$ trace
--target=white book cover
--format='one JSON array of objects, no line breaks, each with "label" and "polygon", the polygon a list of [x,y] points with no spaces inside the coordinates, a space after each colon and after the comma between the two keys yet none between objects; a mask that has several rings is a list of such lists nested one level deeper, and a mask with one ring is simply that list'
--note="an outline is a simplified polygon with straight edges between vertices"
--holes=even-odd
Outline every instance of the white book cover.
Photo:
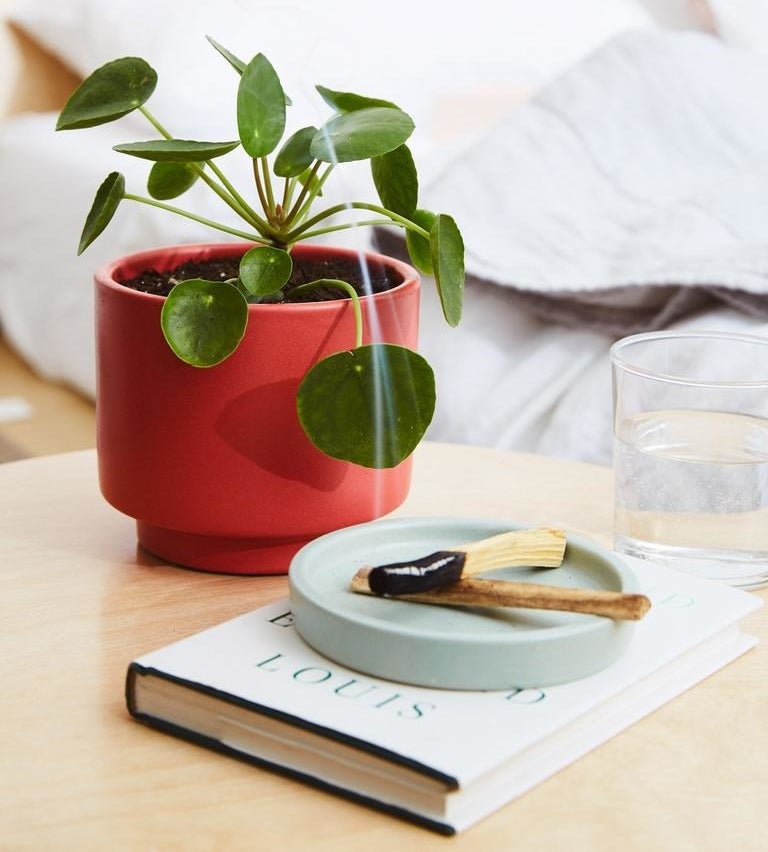
[{"label": "white book cover", "polygon": [[653,605],[647,616],[638,623],[629,649],[604,671],[571,683],[547,687],[484,692],[437,690],[378,680],[331,662],[306,646],[294,628],[287,598],[261,608],[136,659],[129,668],[127,695],[131,713],[144,722],[211,747],[273,767],[448,833],[461,831],[745,652],[757,641],[741,632],[738,621],[763,603],[756,596],[628,557]]}]

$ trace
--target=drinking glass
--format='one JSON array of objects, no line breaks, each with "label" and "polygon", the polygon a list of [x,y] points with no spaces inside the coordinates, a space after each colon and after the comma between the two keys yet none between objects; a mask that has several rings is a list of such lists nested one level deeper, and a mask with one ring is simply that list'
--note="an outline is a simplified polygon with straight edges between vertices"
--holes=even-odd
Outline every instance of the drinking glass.
[{"label": "drinking glass", "polygon": [[615,548],[622,552],[663,563],[736,586],[753,589],[768,582],[768,338],[724,332],[684,331],[640,334],[621,339],[611,347],[614,416]]}]

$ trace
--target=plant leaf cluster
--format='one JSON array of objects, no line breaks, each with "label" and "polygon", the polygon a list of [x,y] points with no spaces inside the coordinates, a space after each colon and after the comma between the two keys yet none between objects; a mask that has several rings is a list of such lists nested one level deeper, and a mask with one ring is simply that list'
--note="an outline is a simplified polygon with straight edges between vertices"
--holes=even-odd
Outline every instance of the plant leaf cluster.
[{"label": "plant leaf cluster", "polygon": [[[320,127],[308,126],[286,133],[291,103],[272,64],[261,52],[246,63],[209,37],[209,41],[239,76],[236,102],[237,140],[213,141],[179,139],[172,135],[145,106],[158,84],[156,71],[141,57],[125,57],[105,64],[82,82],[60,113],[56,130],[82,129],[110,122],[138,110],[153,128],[154,138],[115,145],[114,151],[151,162],[145,196],[128,192],[121,172],[111,172],[99,187],[82,231],[77,253],[81,253],[106,229],[123,199],[149,205],[192,219],[255,244],[241,259],[238,278],[224,282],[189,280],[176,285],[163,303],[161,326],[168,344],[180,359],[196,367],[212,367],[233,354],[246,330],[250,303],[288,301],[316,286],[334,287],[354,301],[356,326],[355,347],[317,362],[305,377],[298,391],[297,414],[306,433],[320,450],[333,457],[376,468],[392,467],[412,453],[430,422],[435,404],[434,377],[428,363],[415,352],[389,344],[362,344],[362,321],[357,292],[346,282],[324,280],[288,289],[292,269],[291,248],[301,240],[353,227],[389,224],[405,229],[407,250],[416,269],[434,278],[446,321],[456,326],[461,316],[464,281],[464,246],[458,227],[451,216],[418,208],[418,173],[407,142],[415,127],[410,116],[391,101],[316,86],[317,92],[333,113]],[[369,160],[378,202],[352,201],[317,210],[325,182],[341,163]],[[168,203],[179,197],[201,180],[244,222],[244,228],[233,228]],[[235,150],[251,159],[255,190],[241,195],[228,179],[218,161]],[[366,217],[339,224],[340,214]],[[381,382],[387,383],[386,406],[382,403]],[[247,202],[245,196],[258,198],[258,206]]]}]

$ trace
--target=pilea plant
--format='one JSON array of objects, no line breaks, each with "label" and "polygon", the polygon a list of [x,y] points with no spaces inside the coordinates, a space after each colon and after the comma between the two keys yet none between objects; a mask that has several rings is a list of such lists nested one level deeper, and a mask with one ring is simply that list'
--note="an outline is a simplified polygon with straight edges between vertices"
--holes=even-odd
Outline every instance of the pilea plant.
[{"label": "pilea plant", "polygon": [[[139,110],[160,138],[116,145],[114,151],[151,161],[146,196],[127,192],[124,176],[115,170],[100,185],[82,230],[78,253],[82,253],[106,228],[123,199],[150,205],[203,223],[254,244],[241,258],[238,277],[225,282],[189,279],[176,284],[165,299],[161,315],[162,333],[176,356],[194,367],[212,367],[230,356],[246,332],[249,303],[292,301],[317,288],[330,288],[353,300],[356,329],[355,346],[317,362],[300,382],[296,411],[303,429],[318,449],[330,456],[369,467],[393,467],[409,455],[421,439],[433,415],[435,399],[434,376],[426,360],[410,349],[382,343],[362,345],[362,318],[358,294],[348,281],[322,279],[288,289],[292,268],[291,249],[297,242],[328,233],[359,226],[394,225],[405,229],[407,250],[416,269],[434,278],[446,321],[453,326],[460,321],[464,283],[464,246],[453,218],[418,208],[418,173],[406,142],[415,128],[412,119],[393,102],[315,86],[318,93],[333,112],[321,127],[303,126],[284,139],[290,103],[272,64],[261,52],[246,64],[209,37],[209,41],[240,76],[236,100],[237,140],[220,142],[179,140],[145,107],[157,84],[157,74],[145,60],[134,57],[119,58],[94,71],[74,92],[59,115],[56,130],[86,128],[110,122]],[[315,211],[327,180],[340,163],[368,160],[380,204],[353,200]],[[232,228],[167,203],[201,180],[246,223],[247,229]],[[237,148],[251,159],[255,192],[241,193],[232,185],[217,161]],[[378,384],[388,382],[387,397],[396,414],[388,420],[386,438],[375,433],[381,429],[374,410]],[[348,210],[367,217],[350,223],[331,218]],[[255,208],[244,196],[253,194],[259,203]]]}]

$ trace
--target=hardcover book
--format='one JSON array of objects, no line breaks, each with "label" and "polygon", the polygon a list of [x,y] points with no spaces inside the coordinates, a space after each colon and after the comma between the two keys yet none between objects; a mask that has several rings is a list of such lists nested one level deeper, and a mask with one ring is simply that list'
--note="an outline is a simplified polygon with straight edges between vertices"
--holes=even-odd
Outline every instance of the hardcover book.
[{"label": "hardcover book", "polygon": [[740,620],[763,603],[757,596],[629,558],[654,606],[639,624],[629,649],[607,669],[580,680],[552,687],[482,692],[435,690],[374,679],[327,660],[308,647],[296,632],[287,599],[257,609],[136,659],[127,669],[126,696],[130,714],[143,723],[223,753],[253,762],[448,834],[464,830],[742,654],[757,642],[740,629]]}]

